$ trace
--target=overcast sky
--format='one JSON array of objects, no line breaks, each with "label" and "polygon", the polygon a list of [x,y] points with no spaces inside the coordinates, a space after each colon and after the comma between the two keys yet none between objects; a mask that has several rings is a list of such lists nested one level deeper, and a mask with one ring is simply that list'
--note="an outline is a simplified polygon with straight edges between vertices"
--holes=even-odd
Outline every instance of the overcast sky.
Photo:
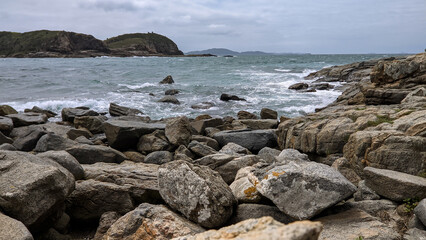
[{"label": "overcast sky", "polygon": [[136,32],[155,32],[166,36],[173,40],[183,52],[212,48],[227,48],[237,51],[257,50],[271,52],[349,53],[411,53],[422,52],[426,47],[426,0],[264,0],[118,0],[0,0],[0,31],[9,31],[22,32],[43,29],[72,31],[90,34],[102,40],[120,34]]}]

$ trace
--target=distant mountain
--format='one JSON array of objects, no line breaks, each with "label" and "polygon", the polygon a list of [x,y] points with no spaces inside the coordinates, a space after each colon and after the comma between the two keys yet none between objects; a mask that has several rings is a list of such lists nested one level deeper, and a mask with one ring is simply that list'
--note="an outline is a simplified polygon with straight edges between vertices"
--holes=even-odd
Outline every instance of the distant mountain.
[{"label": "distant mountain", "polygon": [[239,55],[239,52],[236,52],[228,49],[222,48],[213,48],[211,49],[204,50],[198,51],[194,51],[188,52],[185,54],[190,55],[196,55],[207,54],[211,54],[219,56],[232,55]]}]

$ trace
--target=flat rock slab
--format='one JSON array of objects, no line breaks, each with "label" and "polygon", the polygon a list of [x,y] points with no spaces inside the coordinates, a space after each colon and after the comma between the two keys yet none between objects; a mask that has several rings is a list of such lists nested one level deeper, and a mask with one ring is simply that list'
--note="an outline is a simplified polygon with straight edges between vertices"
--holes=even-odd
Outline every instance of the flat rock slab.
[{"label": "flat rock slab", "polygon": [[218,239],[237,240],[241,239],[248,240],[275,240],[279,239],[292,240],[317,240],[322,228],[322,224],[318,222],[304,221],[296,222],[286,225],[274,220],[272,217],[261,217],[263,218],[251,219],[240,222],[234,225],[229,226],[216,230],[212,230],[191,236],[176,238],[178,240],[189,240],[212,239]]},{"label": "flat rock slab", "polygon": [[66,151],[74,157],[81,164],[91,164],[99,162],[116,163],[121,163],[128,158],[122,153],[112,148],[104,146],[98,145],[92,145],[80,144],[66,149]]},{"label": "flat rock slab", "polygon": [[114,148],[119,149],[126,149],[133,148],[135,149],[140,137],[143,135],[151,133],[158,129],[164,130],[166,126],[165,124],[157,123],[147,123],[140,121],[111,120],[110,120],[103,123],[104,131],[108,140],[109,145]]},{"label": "flat rock slab", "polygon": [[364,211],[357,209],[352,209],[340,213],[316,219],[316,221],[320,221],[324,225],[324,229],[321,233],[319,239],[322,240],[351,239],[364,239],[387,240],[395,240],[400,239],[399,234],[389,226],[386,225]]},{"label": "flat rock slab", "polygon": [[27,126],[35,124],[41,124],[46,123],[48,119],[46,115],[45,114],[37,113],[19,113],[17,114],[13,114],[7,115],[7,117],[12,119],[14,126],[14,127]]},{"label": "flat rock slab", "polygon": [[205,166],[199,166],[180,160],[161,165],[158,172],[158,181],[161,195],[165,202],[172,208],[177,210],[189,219],[197,223],[201,226],[209,228],[214,228],[225,224],[233,212],[233,207],[236,201],[230,189],[218,173]]},{"label": "flat rock slab", "polygon": [[115,240],[128,239],[151,239],[164,240],[182,236],[195,234],[206,231],[203,228],[184,218],[170,210],[166,207],[162,205],[154,205],[146,203],[143,203],[133,210],[117,220],[108,230],[103,239]]},{"label": "flat rock slab", "polygon": [[421,199],[426,198],[426,179],[424,178],[408,174],[390,170],[373,168],[371,167],[367,167],[363,169],[365,177],[365,184],[379,195],[394,201],[402,201],[408,198],[417,198]]},{"label": "flat rock slab", "polygon": [[219,132],[213,135],[213,137],[222,147],[231,142],[235,143],[246,148],[252,152],[256,152],[260,151],[263,147],[273,147],[277,146],[277,137],[274,130],[252,130],[254,131],[246,130],[238,130],[234,131],[225,131]]},{"label": "flat rock slab", "polygon": [[295,161],[284,165],[274,164],[258,167],[247,176],[261,194],[271,200],[284,213],[296,219],[308,219],[318,214],[325,209],[345,199],[350,196],[356,191],[356,187],[348,180],[336,170],[324,164],[306,161]]}]

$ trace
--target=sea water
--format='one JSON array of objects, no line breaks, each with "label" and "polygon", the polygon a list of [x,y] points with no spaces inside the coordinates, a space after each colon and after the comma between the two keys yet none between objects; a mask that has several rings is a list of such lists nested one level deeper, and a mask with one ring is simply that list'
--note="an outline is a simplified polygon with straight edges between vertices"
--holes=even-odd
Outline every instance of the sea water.
[{"label": "sea water", "polygon": [[[235,116],[238,111],[243,110],[259,114],[262,108],[268,108],[278,111],[279,115],[293,117],[312,112],[317,108],[325,106],[334,101],[340,94],[339,90],[319,90],[315,92],[299,92],[287,89],[290,85],[300,82],[313,82],[303,78],[310,73],[325,67],[384,57],[389,55],[307,55],[215,57],[144,57],[122,58],[111,57],[91,58],[44,58],[22,59],[6,58],[0,59],[0,104],[10,105],[19,111],[36,106],[59,113],[62,108],[84,106],[99,112],[107,112],[111,102],[124,106],[138,109],[153,119],[158,119],[182,115],[193,117],[203,114],[209,114],[213,116]],[[180,92],[175,96],[182,104],[161,103],[157,101],[165,96],[164,92],[169,89],[176,89]],[[226,93],[238,96],[248,101],[220,101],[219,97],[222,93]],[[207,102],[215,104],[209,109],[192,109],[191,105]],[[159,82],[168,75],[171,75],[176,83],[160,85]],[[330,83],[337,86],[341,83]]]}]

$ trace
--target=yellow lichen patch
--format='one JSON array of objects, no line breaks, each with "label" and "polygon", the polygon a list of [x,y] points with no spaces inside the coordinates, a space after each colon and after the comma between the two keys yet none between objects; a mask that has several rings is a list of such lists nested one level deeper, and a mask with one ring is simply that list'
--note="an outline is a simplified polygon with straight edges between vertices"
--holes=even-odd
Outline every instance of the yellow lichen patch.
[{"label": "yellow lichen patch", "polygon": [[267,180],[269,176],[267,175],[265,175],[263,179]]},{"label": "yellow lichen patch", "polygon": [[251,198],[255,196],[256,196],[256,191],[257,193],[256,187],[252,186],[253,187],[250,187],[245,190],[244,189],[244,194],[245,194],[247,198]]},{"label": "yellow lichen patch", "polygon": [[278,172],[274,172],[273,170],[272,175],[275,177],[279,177],[281,175],[285,174],[285,171]]}]

